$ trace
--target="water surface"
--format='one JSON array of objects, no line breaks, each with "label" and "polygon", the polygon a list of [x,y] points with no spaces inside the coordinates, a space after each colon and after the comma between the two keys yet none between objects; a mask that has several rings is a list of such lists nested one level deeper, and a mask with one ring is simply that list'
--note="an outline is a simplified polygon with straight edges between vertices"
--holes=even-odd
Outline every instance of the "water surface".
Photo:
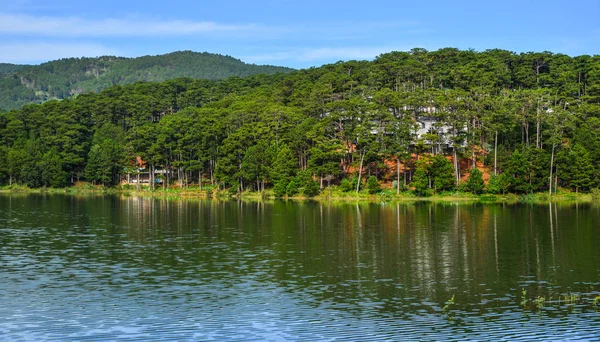
[{"label": "water surface", "polygon": [[217,341],[362,340],[600,340],[600,314],[593,301],[600,293],[600,207],[592,204],[534,205],[426,203],[334,203],[281,201],[257,202],[202,200],[169,200],[137,197],[37,195],[1,195],[0,200],[0,340],[213,340]]}]

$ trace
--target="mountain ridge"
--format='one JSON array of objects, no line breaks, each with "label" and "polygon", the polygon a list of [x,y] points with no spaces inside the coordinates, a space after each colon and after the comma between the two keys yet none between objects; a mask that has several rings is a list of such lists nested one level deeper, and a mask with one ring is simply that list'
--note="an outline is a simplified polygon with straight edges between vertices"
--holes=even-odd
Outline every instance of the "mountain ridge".
[{"label": "mountain ridge", "polygon": [[216,80],[232,77],[245,77],[258,74],[288,73],[295,69],[270,65],[259,65],[246,63],[231,56],[205,52],[197,52],[186,50],[159,55],[149,55],[131,58],[114,56],[84,57],[78,58],[74,57],[55,60],[36,65],[24,65],[0,63],[0,109],[11,110],[30,103],[39,103],[53,99],[64,99],[84,92],[97,92],[116,84],[125,85],[141,81],[152,82],[159,82],[182,77]]}]

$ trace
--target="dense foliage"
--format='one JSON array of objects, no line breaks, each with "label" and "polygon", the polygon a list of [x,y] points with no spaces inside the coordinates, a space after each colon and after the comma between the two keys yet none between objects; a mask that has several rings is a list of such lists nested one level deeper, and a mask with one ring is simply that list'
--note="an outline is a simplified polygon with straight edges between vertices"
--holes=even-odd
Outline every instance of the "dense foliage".
[{"label": "dense foliage", "polygon": [[20,65],[5,63],[0,63],[0,75],[8,74],[13,73],[22,69],[28,66],[29,65]]},{"label": "dense foliage", "polygon": [[188,51],[183,51],[163,55],[134,58],[126,58],[106,56],[97,58],[72,58],[57,60],[34,66],[21,66],[9,64],[0,64],[0,108],[9,109],[16,108],[29,103],[38,103],[52,99],[65,99],[75,95],[87,92],[97,92],[117,84],[124,85],[142,81],[158,82],[183,77],[217,80],[234,76],[243,77],[258,74],[271,74],[291,71],[291,69],[273,66],[259,66],[245,63],[232,57],[208,53],[199,53]]},{"label": "dense foliage", "polygon": [[[271,188],[279,195],[303,193],[314,194],[315,190],[335,183],[347,191],[380,192],[375,180],[385,185],[393,182],[399,191],[407,186],[422,195],[459,189],[480,193],[482,180],[486,178],[485,190],[492,193],[554,191],[558,186],[581,192],[598,186],[600,165],[600,56],[571,57],[547,52],[517,54],[501,50],[478,52],[448,48],[431,52],[421,49],[383,54],[373,61],[350,61],[284,74],[231,78],[221,81],[178,79],[161,83],[137,83],[126,86],[114,86],[97,94],[85,94],[65,101],[51,101],[0,114],[0,180],[3,184],[16,183],[31,186],[66,186],[80,179],[112,186],[125,173],[135,174],[140,168],[168,170],[161,185],[210,183],[234,191]],[[425,133],[422,128],[424,121],[432,124]],[[139,165],[139,156],[147,164]],[[485,174],[469,170],[475,167]]]}]

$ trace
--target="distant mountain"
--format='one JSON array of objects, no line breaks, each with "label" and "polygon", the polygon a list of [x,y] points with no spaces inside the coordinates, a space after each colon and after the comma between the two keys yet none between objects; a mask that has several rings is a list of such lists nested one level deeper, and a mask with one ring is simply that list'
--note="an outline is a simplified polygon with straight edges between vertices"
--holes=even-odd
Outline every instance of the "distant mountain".
[{"label": "distant mountain", "polygon": [[181,51],[163,55],[128,58],[109,56],[94,58],[67,58],[36,65],[26,65],[0,64],[0,109],[18,108],[27,103],[39,103],[52,99],[64,99],[83,92],[97,92],[116,84],[128,84],[140,81],[162,81],[182,77],[216,80],[235,76],[242,77],[258,74],[288,73],[294,69],[267,65],[247,64],[233,57],[203,52]]}]

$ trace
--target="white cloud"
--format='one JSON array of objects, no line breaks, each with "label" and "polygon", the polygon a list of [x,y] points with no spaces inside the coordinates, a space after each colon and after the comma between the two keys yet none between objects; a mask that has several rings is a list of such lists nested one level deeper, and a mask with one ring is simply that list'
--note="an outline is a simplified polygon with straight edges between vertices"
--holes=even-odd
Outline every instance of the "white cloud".
[{"label": "white cloud", "polygon": [[63,58],[76,57],[95,57],[105,55],[119,55],[118,51],[98,44],[80,43],[58,43],[34,42],[32,43],[0,43],[2,47],[0,50],[0,61],[8,63],[17,63],[21,64],[32,63],[36,63]]},{"label": "white cloud", "polygon": [[156,18],[133,17],[119,18],[86,19],[78,16],[41,16],[8,12],[0,12],[0,35],[25,36],[66,37],[128,37],[185,36],[214,34],[248,37],[254,39],[272,39],[329,40],[354,40],[359,38],[368,39],[379,32],[394,30],[397,35],[406,34],[417,34],[421,33],[422,28],[419,22],[408,20],[398,20],[393,22],[351,21],[309,22],[282,26],[245,23],[228,24],[209,21],[171,20],[163,20]]},{"label": "white cloud", "polygon": [[97,37],[120,36],[140,37],[147,36],[167,36],[234,32],[245,33],[258,28],[254,25],[229,25],[206,21],[163,20],[121,19],[110,18],[98,20],[88,20],[77,17],[59,17],[35,16],[20,14],[0,13],[0,34],[63,37]]},{"label": "white cloud", "polygon": [[263,64],[264,63],[270,63],[278,61],[295,61],[304,63],[317,62],[335,62],[339,60],[368,60],[373,59],[382,53],[386,53],[395,50],[409,50],[410,48],[403,47],[403,48],[388,46],[382,46],[378,47],[361,47],[317,48],[274,52],[269,54],[251,55],[240,58],[246,62]]},{"label": "white cloud", "polygon": [[378,47],[344,47],[342,48],[321,48],[306,50],[296,58],[300,61],[315,61],[327,59],[328,60],[349,60],[356,59],[360,60],[367,59],[371,59],[384,52],[389,52],[390,48]]}]

